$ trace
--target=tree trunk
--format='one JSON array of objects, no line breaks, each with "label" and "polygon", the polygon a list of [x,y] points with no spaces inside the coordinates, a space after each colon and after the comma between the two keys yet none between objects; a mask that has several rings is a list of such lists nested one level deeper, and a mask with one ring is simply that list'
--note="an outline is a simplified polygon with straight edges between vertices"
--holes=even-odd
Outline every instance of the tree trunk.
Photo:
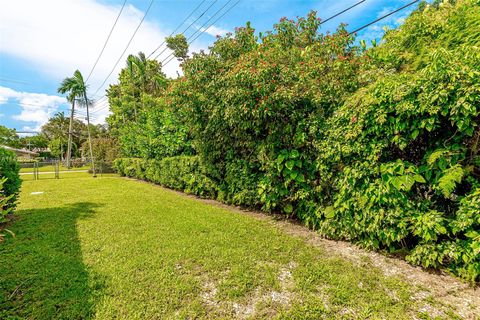
[{"label": "tree trunk", "polygon": [[74,117],[75,99],[73,99],[72,104],[70,119],[68,137],[67,156],[66,165],[69,170],[71,167],[71,155],[72,139],[73,121]]},{"label": "tree trunk", "polygon": [[87,96],[85,90],[84,92],[84,97],[86,106],[87,114],[87,128],[89,144],[90,153],[91,161],[91,165],[93,173],[93,177],[96,177],[95,165],[93,155],[92,143],[90,129],[89,109],[89,106]]}]

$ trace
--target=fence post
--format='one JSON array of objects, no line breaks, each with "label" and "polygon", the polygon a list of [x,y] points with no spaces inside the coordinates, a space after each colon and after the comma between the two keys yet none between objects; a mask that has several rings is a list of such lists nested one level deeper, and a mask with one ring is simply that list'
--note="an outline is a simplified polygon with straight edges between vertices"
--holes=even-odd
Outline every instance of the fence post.
[{"label": "fence post", "polygon": [[57,160],[55,164],[55,178],[58,179],[59,179],[59,160]]}]

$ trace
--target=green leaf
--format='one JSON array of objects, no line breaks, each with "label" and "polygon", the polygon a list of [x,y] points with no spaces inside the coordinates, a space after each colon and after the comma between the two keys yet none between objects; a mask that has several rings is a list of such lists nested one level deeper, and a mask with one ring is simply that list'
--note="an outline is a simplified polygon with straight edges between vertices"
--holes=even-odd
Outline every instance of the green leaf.
[{"label": "green leaf", "polygon": [[459,165],[458,164],[454,166],[449,168],[449,169],[444,171],[444,175],[438,180],[438,186],[440,190],[445,197],[449,197],[456,187],[457,184],[461,182],[462,178],[463,178],[464,172],[463,168]]},{"label": "green leaf", "polygon": [[335,214],[333,206],[329,206],[324,209],[325,218],[330,219],[334,218]]},{"label": "green leaf", "polygon": [[293,206],[290,204],[288,204],[283,208],[284,212],[289,214],[293,212]]},{"label": "green leaf", "polygon": [[290,160],[285,163],[286,168],[289,168],[287,169],[292,170],[294,166],[294,161],[292,160]]},{"label": "green leaf", "polygon": [[290,154],[291,158],[294,158],[295,159],[299,157],[300,155],[300,153],[296,150],[292,150]]},{"label": "green leaf", "polygon": [[296,181],[300,183],[305,182],[305,178],[303,174],[299,174],[296,178]]},{"label": "green leaf", "polygon": [[401,190],[402,188],[402,182],[400,178],[401,177],[396,177],[391,180],[392,185],[398,190]]},{"label": "green leaf", "polygon": [[402,181],[404,186],[404,190],[406,191],[410,191],[412,187],[415,182],[414,178],[409,175],[404,175],[402,179],[404,181]]},{"label": "green leaf", "polygon": [[285,157],[283,154],[280,154],[277,158],[277,164],[280,164],[284,161]]},{"label": "green leaf", "polygon": [[412,139],[416,139],[417,138],[419,134],[419,130],[418,129],[414,130],[411,134],[411,137]]},{"label": "green leaf", "polygon": [[296,177],[297,179],[298,173],[297,171],[296,171],[292,171],[290,174],[290,177],[293,181]]},{"label": "green leaf", "polygon": [[437,232],[441,234],[446,234],[447,232],[446,228],[443,226],[438,226],[437,228]]},{"label": "green leaf", "polygon": [[431,153],[427,160],[428,165],[432,166],[435,163],[447,153],[449,152],[443,149],[437,149],[439,150],[435,150],[432,154]]},{"label": "green leaf", "polygon": [[413,177],[413,179],[417,182],[422,183],[426,183],[426,181],[423,176],[419,174],[415,174]]},{"label": "green leaf", "polygon": [[473,230],[472,230],[470,231],[469,231],[466,233],[465,234],[466,237],[474,239],[475,238],[480,237],[480,234],[477,232]]}]

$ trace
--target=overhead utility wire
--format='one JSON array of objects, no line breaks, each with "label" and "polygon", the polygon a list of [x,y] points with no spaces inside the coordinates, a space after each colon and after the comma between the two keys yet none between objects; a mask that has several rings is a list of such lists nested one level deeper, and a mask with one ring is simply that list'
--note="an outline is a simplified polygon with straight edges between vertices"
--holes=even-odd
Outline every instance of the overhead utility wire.
[{"label": "overhead utility wire", "polygon": [[[175,33],[181,26],[185,24],[185,23],[193,14],[206,0],[202,0],[190,13],[175,29],[169,36],[170,37],[175,34]],[[151,56],[159,49],[165,44],[166,40],[164,40],[154,51],[147,56],[147,59]]]},{"label": "overhead utility wire", "polygon": [[[204,28],[208,23],[209,22],[227,6],[232,0],[229,0],[219,9],[207,20],[191,35],[187,38],[188,44],[190,44],[202,34],[205,32],[214,24],[240,2],[242,0],[239,0],[232,6],[228,9],[216,20],[206,28]],[[169,58],[173,55],[173,52],[161,61],[162,64]],[[200,34],[192,40],[191,39],[199,32],[200,32]]]},{"label": "overhead utility wire", "polygon": [[118,21],[122,13],[125,6],[127,0],[124,0],[123,4],[120,10],[110,31],[102,48],[99,55],[98,56],[85,82],[88,82],[91,76],[101,57],[113,32]]},{"label": "overhead utility wire", "polygon": [[29,106],[43,108],[56,108],[60,109],[61,108],[66,108],[68,111],[70,107],[66,105],[62,104],[53,105],[51,104],[34,104],[18,102],[9,101],[5,103],[7,104],[11,104],[19,106]]},{"label": "overhead utility wire", "polygon": [[342,11],[341,11],[334,15],[320,22],[322,23],[319,24],[323,24],[330,20],[335,18],[340,15],[354,8],[362,3],[366,1],[367,0],[362,0],[347,8]]},{"label": "overhead utility wire", "polygon": [[105,103],[101,105],[95,106],[92,111],[91,113],[98,113],[98,112],[103,110],[108,107],[109,107],[109,105],[108,100],[105,100]]},{"label": "overhead utility wire", "polygon": [[22,84],[25,84],[30,85],[30,83],[23,81],[12,79],[0,78],[0,81],[7,82]]},{"label": "overhead utility wire", "polygon": [[[214,0],[207,8],[188,26],[179,34],[184,34],[190,27],[202,17],[206,14],[206,12],[219,0]],[[156,55],[154,59],[156,59],[168,49],[168,47],[165,47],[160,53]],[[230,3],[231,0],[229,0]]]},{"label": "overhead utility wire", "polygon": [[106,95],[104,95],[99,99],[98,99],[92,107],[92,113],[95,113],[103,109],[108,106],[108,99]]},{"label": "overhead utility wire", "polygon": [[125,48],[122,53],[119,57],[114,66],[108,75],[105,79],[92,96],[95,96],[98,92],[103,86],[112,74],[125,53],[128,49],[135,36],[143,22],[147,15],[153,3],[153,0],[151,0],[147,9],[140,22],[131,37]]},{"label": "overhead utility wire", "polygon": [[421,0],[415,0],[383,16],[367,24],[348,33],[348,35],[354,34],[361,30],[362,30],[367,27],[368,27],[373,24],[386,18],[387,17],[392,15],[414,4],[420,1]]}]

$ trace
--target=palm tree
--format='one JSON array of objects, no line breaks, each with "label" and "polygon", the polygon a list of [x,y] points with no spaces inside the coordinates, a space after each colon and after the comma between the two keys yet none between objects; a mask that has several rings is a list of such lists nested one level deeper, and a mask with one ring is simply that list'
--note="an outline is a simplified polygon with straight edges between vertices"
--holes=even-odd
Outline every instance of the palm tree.
[{"label": "palm tree", "polygon": [[70,167],[71,147],[71,137],[75,104],[76,99],[82,100],[86,107],[87,115],[87,127],[89,146],[90,150],[91,164],[94,178],[96,176],[94,160],[93,159],[93,151],[92,147],[90,130],[89,111],[89,101],[87,97],[87,86],[84,81],[83,77],[80,71],[76,70],[74,73],[73,77],[68,77],[63,80],[59,88],[58,87],[58,92],[62,94],[68,93],[67,100],[72,103],[72,106],[70,119],[69,138],[67,154],[67,167]]},{"label": "palm tree", "polygon": [[[153,63],[151,60],[148,60],[143,52],[139,52],[137,56],[133,55],[129,55],[126,62],[126,71],[134,86],[138,90],[139,94],[138,98],[142,101],[142,109],[145,109],[144,101],[142,99],[142,93],[148,93],[153,94],[165,86],[166,78],[161,69],[161,65]],[[135,106],[134,110],[135,120],[137,116],[137,109]]]},{"label": "palm tree", "polygon": [[69,128],[68,135],[67,160],[67,168],[70,168],[71,155],[72,137],[73,121],[74,117],[75,105],[76,96],[78,95],[78,92],[75,92],[76,86],[75,80],[72,76],[72,78],[66,78],[62,81],[61,85],[58,89],[58,92],[62,94],[69,92],[67,99],[72,105],[71,110]]}]

